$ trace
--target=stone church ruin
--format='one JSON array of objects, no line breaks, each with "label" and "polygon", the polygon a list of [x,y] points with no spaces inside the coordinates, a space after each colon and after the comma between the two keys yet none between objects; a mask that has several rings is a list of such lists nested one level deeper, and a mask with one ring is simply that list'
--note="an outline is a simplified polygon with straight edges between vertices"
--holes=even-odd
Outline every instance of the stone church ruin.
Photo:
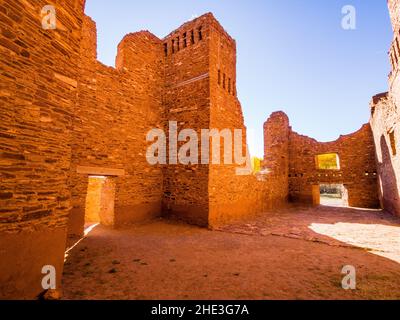
[{"label": "stone church ruin", "polygon": [[[161,39],[146,30],[126,35],[119,44],[115,68],[106,66],[97,60],[97,33],[95,21],[84,14],[85,0],[57,0],[57,29],[43,30],[39,13],[46,1],[4,0],[0,2],[0,247],[0,298],[36,298],[41,292],[42,266],[53,265],[57,271],[57,284],[60,286],[67,238],[83,236],[85,223],[99,223],[116,228],[162,216],[205,227],[213,228],[283,207],[289,202],[313,206],[320,204],[321,186],[332,185],[342,188],[347,206],[365,208],[380,208],[400,216],[400,126],[400,0],[388,0],[393,27],[394,38],[389,54],[392,66],[388,92],[374,96],[370,104],[371,119],[355,133],[341,136],[337,141],[322,143],[294,132],[285,113],[273,112],[264,125],[264,156],[261,175],[236,175],[237,166],[228,164],[150,165],[146,159],[147,148],[146,135],[151,129],[158,128],[168,132],[168,121],[176,121],[179,131],[186,128],[194,129],[200,135],[201,129],[240,129],[246,132],[236,81],[236,43],[210,12],[188,22]],[[242,148],[246,155],[246,138],[244,134]]]}]

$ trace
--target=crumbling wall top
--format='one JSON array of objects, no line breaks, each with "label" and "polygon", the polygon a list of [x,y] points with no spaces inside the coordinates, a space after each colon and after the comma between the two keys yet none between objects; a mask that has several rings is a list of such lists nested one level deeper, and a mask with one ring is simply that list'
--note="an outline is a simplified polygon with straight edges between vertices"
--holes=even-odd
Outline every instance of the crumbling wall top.
[{"label": "crumbling wall top", "polygon": [[222,26],[219,22],[211,12],[208,12],[192,20],[186,22],[163,38],[162,40],[165,41],[179,33],[183,30],[189,29],[190,28],[194,25],[206,24],[211,25],[227,38],[230,41],[234,44],[236,44],[236,42]]}]

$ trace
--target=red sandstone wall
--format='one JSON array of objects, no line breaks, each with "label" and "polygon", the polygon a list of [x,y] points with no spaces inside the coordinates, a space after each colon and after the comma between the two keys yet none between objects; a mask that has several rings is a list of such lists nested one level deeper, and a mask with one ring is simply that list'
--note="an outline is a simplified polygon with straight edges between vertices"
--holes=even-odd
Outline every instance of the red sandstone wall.
[{"label": "red sandstone wall", "polygon": [[33,298],[41,292],[42,266],[51,264],[56,267],[58,284],[61,279],[65,245],[67,216],[70,206],[70,193],[67,183],[71,149],[71,128],[77,93],[79,46],[84,4],[84,0],[59,0],[56,5],[58,30],[42,30],[40,10],[48,1],[2,0],[0,4],[0,57],[1,61],[0,86],[0,273],[0,298]]},{"label": "red sandstone wall", "polygon": [[[126,170],[128,176],[116,178],[117,187],[115,219],[123,222],[136,221],[135,217],[149,217],[160,210],[159,205],[161,197],[163,215],[177,217],[191,223],[203,225],[222,223],[257,212],[265,210],[287,199],[287,173],[283,174],[284,180],[271,176],[266,183],[258,181],[255,176],[240,177],[236,175],[236,166],[220,166],[171,164],[171,158],[161,172],[159,167],[149,166],[145,161],[145,133],[152,128],[163,127],[168,134],[168,121],[178,122],[178,132],[184,129],[195,129],[200,137],[201,129],[213,128],[222,129],[245,129],[240,104],[236,96],[236,44],[210,13],[185,24],[161,41],[145,31],[127,36],[120,45],[117,60],[117,69],[107,68],[96,61],[96,26],[89,18],[85,18],[81,48],[81,75],[79,85],[79,101],[74,126],[73,157],[70,182],[74,207],[70,215],[70,234],[82,234],[87,176],[76,173],[78,166],[101,167]],[[243,139],[243,151],[247,150]],[[218,69],[220,73],[220,80],[218,84]],[[257,190],[250,194],[246,190]],[[225,76],[225,88],[222,82]],[[185,143],[180,142],[178,148]],[[210,100],[213,106],[210,110]]]},{"label": "red sandstone wall", "polygon": [[96,60],[96,25],[89,17],[85,17],[81,54],[79,93],[78,105],[74,120],[74,141],[72,147],[73,152],[70,184],[72,191],[73,210],[70,215],[70,234],[79,234],[83,232],[83,221],[88,182],[88,175],[77,173],[77,166],[84,166],[115,169],[124,169],[125,175],[115,178],[116,187],[115,204],[115,224],[119,225],[134,222],[161,214],[162,180],[162,172],[160,167],[148,165],[146,158],[146,134],[151,129],[161,127],[163,78],[161,41],[149,32],[140,32],[127,35],[118,46],[117,68],[106,67]]},{"label": "red sandstone wall", "polygon": [[[379,184],[379,192],[383,208],[394,214],[400,215],[400,200],[399,196],[400,176],[400,158],[398,154],[400,145],[398,140],[400,136],[400,129],[398,125],[400,121],[400,117],[398,109],[389,95],[386,93],[375,96],[371,103],[371,117],[370,121],[373,132],[376,149],[376,155],[378,164]],[[392,142],[390,138],[390,132],[393,132],[395,139],[395,147],[397,154],[394,154]]]},{"label": "red sandstone wall", "polygon": [[395,214],[400,215],[400,201],[399,196],[400,190],[399,186],[400,180],[400,159],[398,154],[400,146],[399,142],[400,136],[400,130],[399,126],[400,120],[399,108],[400,104],[400,0],[389,0],[388,4],[394,32],[393,41],[389,53],[392,70],[389,76],[389,92],[374,96],[371,102],[371,115],[370,122],[373,132],[376,149],[376,154],[378,165],[379,183],[380,187],[379,190],[382,206],[387,210]]},{"label": "red sandstone wall", "polygon": [[[259,176],[238,176],[234,165],[184,165],[150,166],[146,160],[146,133],[153,128],[167,128],[169,121],[178,121],[178,131],[185,128],[204,129],[245,129],[240,103],[236,96],[236,44],[210,13],[185,24],[161,41],[147,31],[127,35],[119,45],[116,68],[106,67],[96,60],[96,28],[94,22],[83,14],[84,0],[59,1],[57,8],[60,30],[42,31],[38,14],[45,1],[3,0],[0,4],[0,50],[3,70],[1,75],[0,172],[0,253],[0,297],[32,298],[40,292],[41,266],[53,264],[61,276],[67,223],[71,234],[82,234],[88,176],[77,172],[81,166],[124,170],[124,175],[116,177],[115,224],[120,225],[161,214],[161,205],[166,216],[176,216],[192,223],[215,226],[281,205],[287,200],[289,189],[292,199],[310,200],[310,187],[315,183],[333,181],[345,183],[349,189],[350,205],[373,207],[377,204],[371,131],[368,126],[333,143],[323,144],[291,132],[287,117],[282,113],[274,113],[265,125],[265,157],[263,165],[267,173]],[[322,177],[313,169],[315,152],[338,152],[344,165],[339,176]],[[397,82],[393,81],[392,96],[396,96]],[[184,46],[184,32],[188,42]],[[242,147],[246,149],[245,136]]]},{"label": "red sandstone wall", "polygon": [[264,156],[263,167],[267,170],[269,175],[274,177],[287,193],[286,196],[288,196],[288,191],[289,181],[288,177],[289,171],[289,139],[291,131],[291,128],[289,124],[289,120],[286,114],[282,112],[274,112],[264,124]]},{"label": "red sandstone wall", "polygon": [[[178,121],[178,132],[184,129],[194,129],[200,138],[201,129],[209,128],[210,122],[210,102],[209,57],[210,15],[206,15],[185,24],[166,37],[163,42],[167,47],[167,55],[164,54],[165,74],[164,106],[165,110],[165,132],[169,132],[168,127],[168,121]],[[208,222],[208,181],[209,169],[207,165],[195,164],[186,165],[178,164],[170,164],[164,167],[164,188],[163,211],[166,216],[173,216],[195,224],[207,226]],[[200,41],[199,27],[202,31],[202,38]],[[194,44],[190,39],[193,30]],[[186,48],[184,42],[184,36],[186,32]],[[178,143],[178,148],[182,146],[184,142]],[[174,53],[172,49],[172,41],[174,41]]]},{"label": "red sandstone wall", "polygon": [[389,52],[389,56],[391,64],[392,70],[389,76],[389,95],[396,105],[400,105],[400,1],[397,0],[393,0],[388,2],[393,28],[393,41]]},{"label": "red sandstone wall", "polygon": [[[294,132],[290,132],[289,149],[289,192],[291,201],[313,204],[313,196],[312,187],[321,184],[344,184],[348,192],[349,206],[355,207],[372,208],[379,208],[379,204],[377,188],[377,177],[374,144],[370,125],[366,124],[358,131],[349,135],[342,136],[337,140],[333,142],[321,143],[311,138],[300,135]],[[325,154],[328,153],[338,153],[340,161],[340,170],[318,170],[315,158],[318,154]]]},{"label": "red sandstone wall", "polygon": [[[287,200],[288,186],[286,173],[282,181],[279,175],[270,174],[258,177],[252,174],[242,176],[237,174],[236,169],[239,167],[235,164],[229,165],[222,163],[218,165],[211,165],[209,175],[209,225],[215,226],[251,216],[257,213],[263,212],[281,205]],[[211,93],[210,128],[215,128],[220,130],[229,129],[233,133],[233,129],[243,129],[243,139],[242,143],[243,155],[246,155],[246,131],[240,103],[237,97],[236,80],[236,43],[224,30],[214,18],[211,22],[210,49],[210,77]],[[224,146],[221,139],[221,158],[223,160]]]},{"label": "red sandstone wall", "polygon": [[400,26],[400,1],[398,0],[388,0],[388,3],[389,11],[394,31],[399,30]]}]

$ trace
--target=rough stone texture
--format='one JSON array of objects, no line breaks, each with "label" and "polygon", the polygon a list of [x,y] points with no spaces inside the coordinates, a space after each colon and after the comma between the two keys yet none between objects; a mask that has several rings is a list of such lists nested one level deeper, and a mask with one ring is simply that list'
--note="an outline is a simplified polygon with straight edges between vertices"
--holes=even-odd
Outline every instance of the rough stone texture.
[{"label": "rough stone texture", "polygon": [[282,112],[274,112],[264,124],[264,160],[262,166],[267,169],[268,174],[276,180],[281,189],[286,190],[286,195],[283,195],[287,201],[289,186],[288,173],[289,175],[289,140],[291,129],[289,124],[289,120],[286,114]]},{"label": "rough stone texture", "polygon": [[[236,43],[210,13],[181,26],[162,41],[167,51],[165,59],[165,91],[164,100],[166,116],[165,131],[168,131],[168,121],[177,121],[179,132],[184,129],[194,129],[200,138],[201,129],[230,130],[233,136],[234,129],[243,129],[242,156],[246,156],[246,133],[241,106],[236,94]],[[213,227],[282,205],[287,200],[287,186],[273,177],[267,177],[261,181],[254,175],[241,176],[236,173],[237,165],[224,163],[224,139],[221,137],[219,151],[221,164],[213,164],[167,165],[164,170],[164,187],[163,212],[168,216],[173,216],[195,224]],[[210,161],[215,155],[211,149],[208,155]],[[198,154],[200,163],[201,146],[199,142]],[[178,143],[179,149],[186,141]],[[172,158],[168,157],[170,163]]]},{"label": "rough stone texture", "polygon": [[[200,138],[201,129],[206,129],[210,127],[210,81],[209,77],[210,67],[210,22],[214,19],[210,13],[183,25],[162,40],[167,49],[167,55],[164,54],[165,68],[165,91],[164,95],[165,121],[164,128],[169,134],[168,121],[177,121],[178,133],[185,129],[194,129]],[[167,153],[168,165],[164,167],[164,184],[163,211],[165,215],[179,218],[189,222],[204,226],[208,226],[208,182],[209,170],[208,165],[196,164],[183,165],[179,164],[173,164],[173,158]],[[202,27],[202,39],[200,40],[198,29]],[[177,147],[178,149],[186,142],[179,142]],[[175,153],[176,147],[170,146]],[[185,44],[185,32],[186,34],[186,47]],[[168,144],[171,139],[167,138]]]},{"label": "rough stone texture", "polygon": [[391,62],[392,70],[389,76],[389,94],[395,105],[399,106],[400,104],[400,67],[400,0],[388,0],[389,10],[393,27],[393,41],[389,53],[389,57]]},{"label": "rough stone texture", "polygon": [[[367,124],[359,131],[331,143],[320,143],[292,132],[287,116],[282,112],[273,113],[264,126],[265,152],[262,174],[237,175],[237,166],[228,164],[150,165],[146,159],[146,134],[150,129],[159,128],[170,134],[168,121],[177,121],[178,131],[189,128],[200,134],[200,129],[243,129],[242,155],[246,155],[246,130],[236,87],[236,43],[210,13],[185,24],[161,40],[147,31],[129,34],[119,43],[115,69],[97,62],[96,24],[84,14],[85,0],[57,0],[57,30],[41,29],[40,9],[48,3],[40,0],[0,0],[0,178],[0,298],[35,298],[41,291],[42,267],[47,264],[56,266],[58,284],[61,279],[67,231],[69,235],[82,235],[89,175],[107,176],[106,185],[111,202],[115,201],[114,215],[105,224],[119,226],[161,215],[178,218],[194,224],[213,227],[282,206],[290,196],[291,200],[313,203],[313,186],[322,183],[344,183],[348,189],[350,206],[373,207],[378,205],[376,185],[376,167],[371,129]],[[376,144],[384,136],[384,144],[393,149],[391,127],[395,129],[394,138],[398,137],[398,121],[397,110],[400,99],[398,9],[398,0],[389,2],[395,37],[391,50],[392,66],[389,94],[374,98],[372,105],[374,113],[371,122]],[[382,202],[386,208],[398,213],[398,157],[377,150]],[[342,168],[339,172],[322,173],[315,169],[315,154],[335,151],[340,156]],[[223,156],[224,147],[222,142],[219,151]],[[174,149],[184,145],[182,140]],[[168,155],[170,164],[174,157]]]},{"label": "rough stone texture", "polygon": [[[281,190],[288,188],[289,198],[292,202],[297,202],[311,204],[319,204],[319,184],[343,184],[348,192],[349,206],[368,208],[378,208],[379,204],[377,188],[377,172],[374,154],[375,150],[370,126],[366,124],[356,133],[340,137],[337,141],[326,143],[321,143],[311,138],[299,135],[291,129],[287,115],[282,112],[274,112],[264,125],[264,136],[265,158],[262,166],[267,170],[269,179],[278,183],[276,187]],[[321,170],[317,168],[316,155],[334,153],[339,155],[340,170]]]},{"label": "rough stone texture", "polygon": [[[287,188],[272,176],[266,176],[261,179],[254,175],[237,175],[238,165],[220,164],[211,164],[209,171],[209,224],[214,227],[232,220],[235,220],[282,205],[285,201],[287,196]],[[221,130],[229,129],[233,135],[235,129],[241,129],[243,134],[242,139],[242,148],[240,156],[246,156],[247,147],[246,142],[246,131],[241,106],[237,97],[236,80],[236,42],[228,35],[217,21],[213,18],[210,29],[210,71],[211,93],[210,128]],[[224,143],[221,138],[220,154],[222,160],[224,153]]]},{"label": "rough stone texture", "polygon": [[58,284],[61,279],[66,234],[67,216],[70,209],[70,193],[67,182],[71,155],[71,132],[74,110],[77,99],[77,91],[79,52],[84,0],[57,0],[57,15],[59,28],[55,30],[42,30],[40,10],[48,1],[2,0],[0,5],[0,182],[0,298],[33,298],[41,291],[42,267],[49,264],[56,266]]},{"label": "rough stone texture", "polygon": [[[399,150],[398,137],[400,137],[400,129],[397,125],[400,119],[397,107],[387,93],[373,97],[371,104],[371,110],[372,114],[370,122],[373,129],[374,138],[376,147],[376,156],[378,164],[379,184],[379,191],[382,207],[395,214],[400,214],[400,200],[399,196],[400,170],[400,160],[398,154]],[[393,145],[390,136],[392,135],[395,140]],[[396,154],[394,152],[395,148]]]},{"label": "rough stone texture", "polygon": [[400,1],[398,0],[388,0],[388,3],[389,11],[394,31],[399,30],[400,26]]},{"label": "rough stone texture", "polygon": [[[184,24],[161,41],[147,31],[128,35],[119,45],[116,70],[104,66],[96,60],[96,25],[89,17],[85,17],[82,31],[80,74],[78,89],[78,105],[75,112],[70,179],[73,209],[70,215],[71,235],[83,233],[82,217],[84,213],[87,188],[87,175],[76,173],[79,166],[101,167],[126,170],[126,176],[116,178],[115,225],[129,223],[161,214],[161,202],[163,214],[203,226],[221,223],[272,207],[277,203],[282,204],[288,193],[276,193],[270,185],[273,181],[259,182],[255,176],[237,177],[235,165],[173,164],[173,157],[168,154],[168,166],[149,166],[145,157],[147,146],[145,142],[146,133],[152,128],[163,128],[169,138],[169,122],[176,121],[178,134],[184,129],[194,129],[200,138],[201,129],[245,129],[240,103],[236,96],[236,44],[210,13],[199,18]],[[180,141],[173,151],[179,149],[186,141]],[[218,82],[218,69],[225,79]],[[243,153],[246,154],[245,133],[243,139]],[[253,193],[242,192],[250,189],[257,190]],[[201,143],[198,151],[200,163]],[[221,143],[221,154],[225,151]]]},{"label": "rough stone texture", "polygon": [[[80,53],[81,58],[78,91],[78,102],[74,117],[74,138],[72,146],[72,163],[70,169],[70,184],[73,208],[69,219],[82,221],[85,210],[85,204],[88,182],[88,175],[77,173],[78,166],[118,169],[124,169],[126,175],[115,178],[116,187],[115,202],[115,225],[120,225],[159,215],[161,206],[161,198],[163,189],[161,168],[147,163],[146,157],[146,134],[150,129],[161,127],[163,75],[162,64],[162,42],[147,31],[130,34],[124,37],[118,47],[116,69],[105,66],[96,60],[97,34],[95,24],[88,16],[84,20]],[[83,233],[83,223],[79,228],[70,229],[70,235]]]},{"label": "rough stone texture", "polygon": [[[235,166],[181,165],[151,166],[146,161],[146,134],[152,128],[163,128],[168,133],[168,121],[177,121],[179,131],[185,128],[203,129],[214,128],[245,129],[240,104],[236,97],[236,44],[210,13],[184,25],[162,40],[146,31],[129,34],[119,44],[115,68],[107,67],[97,61],[96,24],[83,14],[84,1],[57,2],[57,30],[42,30],[39,12],[46,2],[1,1],[0,19],[1,32],[0,41],[2,74],[1,91],[2,102],[0,131],[1,147],[1,179],[0,200],[2,241],[1,254],[10,258],[1,260],[1,296],[34,298],[40,291],[41,269],[36,266],[49,264],[56,265],[58,275],[62,272],[63,249],[67,227],[69,235],[82,235],[89,175],[107,175],[115,184],[115,207],[112,225],[118,226],[163,214],[204,226],[221,223],[272,207],[277,203],[282,204],[287,196],[287,188],[275,188],[268,182],[258,181],[255,176],[236,177]],[[217,69],[224,72],[223,83],[217,79]],[[31,255],[25,251],[26,241],[31,241]],[[21,275],[26,280],[27,286],[16,284]],[[10,237],[17,239],[12,246],[8,244]],[[246,146],[244,134],[243,149],[245,154]],[[29,257],[24,264],[18,262]],[[90,168],[90,173],[81,168]]]},{"label": "rough stone texture", "polygon": [[379,183],[380,187],[379,190],[382,206],[387,210],[400,216],[400,154],[399,156],[400,146],[399,142],[400,136],[400,130],[399,126],[400,120],[399,108],[400,104],[400,23],[400,0],[389,0],[388,2],[394,33],[394,38],[389,53],[392,69],[389,75],[389,92],[380,94],[373,97],[370,105],[371,109],[371,114],[370,123],[373,131],[376,149],[376,156],[378,164]]},{"label": "rough stone texture", "polygon": [[[379,208],[379,204],[377,188],[377,174],[374,143],[371,130],[370,125],[366,124],[358,132],[348,135],[342,136],[337,140],[333,142],[321,143],[309,137],[303,136],[291,131],[289,142],[289,192],[291,201],[313,204],[318,203],[319,193],[319,184],[343,184],[348,193],[348,204],[353,207],[370,208]],[[339,156],[340,166],[339,170],[322,170],[318,168],[316,161],[316,156],[320,154],[327,154],[330,153],[335,153]],[[316,186],[317,192],[313,194],[313,186]]]}]

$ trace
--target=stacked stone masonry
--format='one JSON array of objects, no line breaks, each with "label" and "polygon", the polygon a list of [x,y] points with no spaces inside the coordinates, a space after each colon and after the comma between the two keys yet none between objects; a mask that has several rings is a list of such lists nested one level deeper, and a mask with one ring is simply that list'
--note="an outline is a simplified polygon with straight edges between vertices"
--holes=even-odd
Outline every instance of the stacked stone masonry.
[{"label": "stacked stone masonry", "polygon": [[[319,185],[324,184],[343,184],[348,193],[348,205],[352,207],[367,208],[380,208],[378,197],[377,186],[377,171],[376,167],[374,142],[370,125],[366,124],[360,130],[355,133],[341,137],[337,140],[333,142],[321,143],[313,139],[303,136],[291,131],[289,137],[289,188],[290,200],[294,202],[303,202],[311,204],[318,203],[319,193],[315,193],[315,189],[319,190]],[[325,154],[337,154],[339,161],[339,165],[337,169],[327,170],[319,168],[316,156]]]},{"label": "stacked stone masonry", "polygon": [[379,187],[379,195],[382,207],[396,215],[400,215],[400,160],[399,151],[400,146],[399,142],[400,136],[400,116],[399,112],[400,102],[400,21],[400,0],[389,0],[388,5],[393,28],[393,41],[389,53],[392,69],[389,75],[389,91],[374,96],[370,104],[371,112],[370,122],[374,138],[376,151],[376,157],[378,165]]},{"label": "stacked stone masonry", "polygon": [[[0,298],[32,298],[41,292],[42,266],[47,265],[55,266],[60,276],[62,271],[67,228],[67,220],[71,207],[68,183],[71,158],[72,126],[77,103],[80,43],[85,4],[83,0],[57,0],[58,29],[54,30],[43,30],[41,20],[40,9],[49,3],[47,1],[1,0],[0,6],[0,186]],[[60,286],[61,277],[57,276],[57,282]]]},{"label": "stacked stone masonry", "polygon": [[[186,23],[161,40],[146,30],[129,34],[119,43],[115,69],[97,61],[97,33],[95,21],[84,15],[85,0],[57,0],[57,30],[42,29],[40,10],[48,3],[40,0],[0,0],[0,178],[0,298],[36,298],[41,291],[42,266],[55,265],[57,272],[57,282],[60,286],[67,235],[83,235],[86,207],[98,207],[102,204],[90,202],[95,185],[89,186],[89,177],[101,176],[109,179],[101,183],[114,206],[106,224],[117,227],[160,216],[175,218],[210,228],[283,206],[290,200],[314,204],[313,188],[320,183],[342,183],[348,188],[350,205],[365,207],[378,207],[380,197],[382,206],[399,214],[398,193],[399,157],[374,147],[382,142],[393,153],[393,140],[397,144],[399,87],[398,65],[393,59],[389,93],[374,97],[371,107],[371,125],[365,125],[357,132],[330,143],[321,143],[292,131],[287,116],[282,112],[273,113],[264,125],[265,152],[262,173],[237,175],[238,166],[230,164],[205,164],[200,162],[200,145],[198,163],[174,164],[174,155],[167,152],[167,164],[150,165],[145,156],[150,143],[145,140],[150,129],[163,129],[170,144],[170,124],[176,122],[178,133],[185,129],[194,129],[200,137],[202,129],[228,130],[242,129],[242,156],[247,157],[246,129],[236,86],[236,42],[210,13]],[[320,172],[315,165],[315,155],[328,152],[337,153],[341,159],[341,169],[334,172]],[[388,2],[396,36],[390,53],[400,54],[397,46],[399,18],[397,12],[400,3],[396,0]],[[223,160],[225,139],[221,139],[220,154]],[[171,149],[178,150],[186,141],[181,141]],[[207,158],[212,159],[215,153],[211,150]]]},{"label": "stacked stone masonry", "polygon": [[69,221],[69,235],[79,235],[83,233],[86,194],[88,183],[88,174],[77,173],[79,167],[123,169],[124,175],[113,179],[116,183],[115,202],[115,217],[114,222],[116,226],[155,216],[160,213],[162,190],[162,168],[148,164],[146,160],[146,133],[153,128],[162,127],[162,88],[159,84],[163,82],[161,41],[148,32],[140,32],[126,35],[118,47],[118,54],[116,60],[116,69],[105,66],[96,60],[96,43],[97,35],[95,23],[88,17],[84,19],[80,54],[81,58],[79,66],[80,70],[78,90],[78,102],[75,108],[69,186],[72,193],[71,204],[72,208]]}]

